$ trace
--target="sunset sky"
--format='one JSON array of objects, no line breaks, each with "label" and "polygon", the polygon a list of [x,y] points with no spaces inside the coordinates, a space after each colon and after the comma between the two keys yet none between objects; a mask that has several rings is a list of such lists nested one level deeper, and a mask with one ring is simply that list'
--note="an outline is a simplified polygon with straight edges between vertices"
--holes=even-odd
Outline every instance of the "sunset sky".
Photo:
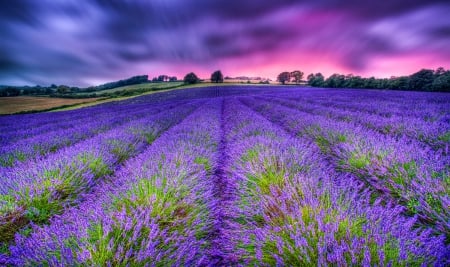
[{"label": "sunset sky", "polygon": [[298,1],[280,0],[153,0],[149,1],[75,0],[11,0],[0,3],[0,84],[17,85],[34,85],[65,84],[75,86],[93,85],[147,73],[150,78],[161,74],[174,75],[181,78],[188,72],[193,71],[203,78],[207,78],[213,70],[221,69],[225,76],[257,76],[275,78],[280,71],[300,69],[306,73],[321,72],[326,76],[336,73],[352,73],[364,76],[386,77],[410,74],[424,68],[450,67],[450,2],[430,0],[392,0],[388,1],[354,0],[345,1],[339,0]]}]

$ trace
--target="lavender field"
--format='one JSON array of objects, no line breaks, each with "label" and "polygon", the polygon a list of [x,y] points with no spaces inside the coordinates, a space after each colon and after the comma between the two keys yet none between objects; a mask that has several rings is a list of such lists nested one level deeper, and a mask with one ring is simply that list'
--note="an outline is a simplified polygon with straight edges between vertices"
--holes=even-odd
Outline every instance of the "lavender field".
[{"label": "lavender field", "polygon": [[4,116],[0,117],[0,265],[15,266],[450,266],[450,94],[367,90],[339,90],[282,86],[227,86],[179,90],[144,96],[82,109],[62,112]]}]

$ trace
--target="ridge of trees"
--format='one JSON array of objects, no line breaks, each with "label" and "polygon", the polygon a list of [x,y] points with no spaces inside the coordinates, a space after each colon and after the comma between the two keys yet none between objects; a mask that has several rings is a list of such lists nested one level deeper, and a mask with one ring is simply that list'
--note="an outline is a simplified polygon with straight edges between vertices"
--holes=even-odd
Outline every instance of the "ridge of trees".
[{"label": "ridge of trees", "polygon": [[82,91],[86,92],[89,92],[105,90],[111,89],[123,86],[145,83],[149,82],[148,81],[148,75],[141,75],[137,76],[134,76],[130,78],[108,83],[102,84],[103,85],[89,87]]},{"label": "ridge of trees", "polygon": [[418,91],[441,92],[450,92],[450,71],[441,67],[435,70],[427,69],[421,70],[408,76],[401,76],[397,77],[393,76],[389,78],[377,78],[373,77],[365,78],[351,74],[346,75],[338,74],[334,74],[325,79],[325,77],[320,73],[311,74],[307,76],[307,81],[309,85],[315,87],[338,88],[349,88],[372,89],[386,89],[397,90]]},{"label": "ridge of trees", "polygon": [[177,81],[177,77],[176,76],[160,75],[158,77],[154,77],[152,80],[152,82],[173,82]]}]

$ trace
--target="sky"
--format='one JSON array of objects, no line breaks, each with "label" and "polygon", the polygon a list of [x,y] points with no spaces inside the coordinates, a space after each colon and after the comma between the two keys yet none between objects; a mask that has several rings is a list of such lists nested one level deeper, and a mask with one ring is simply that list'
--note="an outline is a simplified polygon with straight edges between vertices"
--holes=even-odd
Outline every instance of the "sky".
[{"label": "sky", "polygon": [[151,78],[163,74],[181,78],[187,73],[192,71],[202,78],[208,78],[213,71],[220,69],[225,76],[257,76],[275,79],[278,73],[285,71],[302,70],[305,74],[320,72],[327,76],[335,73],[382,77],[409,75],[423,68],[435,69],[439,67],[450,69],[450,1],[428,0],[394,0],[384,1],[362,0],[318,0],[310,1],[278,0],[158,0],[139,1],[122,0],[6,0],[0,2],[0,84],[15,85],[36,85],[65,84],[73,86],[88,86],[144,74]]}]

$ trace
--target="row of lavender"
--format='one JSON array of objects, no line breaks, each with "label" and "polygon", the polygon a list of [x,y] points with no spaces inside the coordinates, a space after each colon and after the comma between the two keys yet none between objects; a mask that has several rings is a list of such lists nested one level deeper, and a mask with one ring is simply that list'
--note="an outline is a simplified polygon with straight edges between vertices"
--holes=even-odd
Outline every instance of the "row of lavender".
[{"label": "row of lavender", "polygon": [[442,263],[446,260],[448,249],[443,243],[443,236],[435,238],[431,236],[429,230],[415,229],[414,224],[416,220],[402,215],[403,208],[392,202],[371,201],[370,191],[364,189],[359,181],[353,177],[335,172],[321,154],[320,148],[305,138],[297,138],[237,102],[229,104],[227,115],[227,129],[229,164],[228,168],[230,181],[236,193],[232,207],[236,207],[230,215],[228,239],[233,250],[228,254],[229,259],[245,265],[290,266],[334,265],[341,266],[377,265],[382,266],[393,264],[406,265]]},{"label": "row of lavender", "polygon": [[351,121],[362,125],[367,128],[386,134],[394,136],[400,136],[405,135],[411,138],[420,140],[436,149],[442,149],[447,154],[450,141],[450,130],[448,126],[450,121],[450,115],[448,112],[449,101],[439,100],[440,97],[420,99],[411,99],[404,96],[401,97],[394,95],[382,98],[383,94],[374,95],[369,98],[367,95],[358,97],[341,96],[317,95],[305,97],[305,94],[297,94],[286,96],[270,96],[270,101],[276,100],[281,104],[301,110],[305,112],[329,117],[336,120],[347,121]]},{"label": "row of lavender", "polygon": [[[249,89],[212,87],[159,96],[164,99],[220,97],[205,103],[193,100],[169,110],[160,104],[160,113],[120,124],[85,140],[69,145],[38,159],[31,159],[14,167],[5,167],[2,182],[2,203],[6,203],[3,219],[10,228],[26,218],[26,224],[13,231],[0,262],[18,266],[50,265],[129,266],[222,266],[239,265],[278,266],[333,265],[341,266],[430,265],[444,266],[449,263],[448,228],[448,157],[409,135],[383,133],[356,120],[356,113],[347,114],[353,120],[340,120],[325,109],[328,91],[292,91],[256,90],[257,96],[251,96]],[[394,103],[401,95],[369,94],[380,103]],[[445,102],[438,99],[434,110],[442,125],[447,126],[442,108]],[[137,99],[119,103],[121,107],[140,105],[145,108],[146,98]],[[374,106],[365,110],[365,115],[384,117]],[[343,93],[335,96],[343,103],[350,102]],[[66,153],[69,160],[57,161],[59,153]],[[9,176],[20,182],[15,183],[3,182]],[[122,133],[118,139],[113,133],[116,128]],[[50,208],[41,213],[42,203]],[[432,104],[434,98],[427,95],[427,100]],[[247,97],[225,97],[243,94]],[[200,105],[195,112],[182,119]]]},{"label": "row of lavender", "polygon": [[[27,126],[23,126],[17,130],[11,129],[2,134],[2,145],[0,149],[0,166],[13,166],[19,161],[26,161],[38,157],[42,157],[63,147],[72,145],[83,140],[93,137],[101,133],[141,117],[159,113],[174,106],[174,104],[168,104],[164,105],[152,106],[134,105],[124,109],[117,109],[112,112],[108,110],[98,110],[94,113],[84,111],[76,113],[67,113],[65,118],[51,123],[33,127]],[[51,117],[53,114],[45,114],[41,117]]]},{"label": "row of lavender", "polygon": [[380,196],[394,199],[400,204],[406,207],[410,213],[415,214],[421,218],[425,223],[434,225],[440,233],[445,233],[450,239],[449,209],[450,205],[449,188],[449,157],[428,149],[419,142],[409,138],[393,137],[369,130],[357,124],[350,122],[337,121],[323,116],[313,115],[277,104],[272,101],[257,101],[253,99],[244,101],[276,123],[281,125],[292,134],[312,140],[321,148],[325,156],[329,158],[336,168],[354,174],[371,186]]},{"label": "row of lavender", "polygon": [[220,102],[214,101],[204,105],[180,123],[161,135],[153,144],[137,157],[129,161],[109,180],[105,181],[90,194],[85,197],[85,201],[78,206],[68,210],[62,215],[53,219],[50,224],[41,227],[35,226],[33,233],[28,237],[16,235],[16,244],[10,247],[10,254],[6,263],[23,266],[41,264],[53,266],[65,265],[112,266],[141,266],[148,265],[169,266],[198,265],[209,262],[206,251],[209,246],[209,238],[214,220],[211,212],[217,205],[213,196],[214,186],[210,182],[218,141],[217,134],[220,130]]},{"label": "row of lavender", "polygon": [[110,104],[104,104],[92,107],[81,109],[62,112],[54,112],[8,116],[3,116],[0,122],[1,138],[2,141],[6,141],[10,138],[12,133],[17,133],[26,135],[31,134],[45,132],[49,128],[51,129],[58,125],[64,126],[67,122],[71,123],[66,119],[76,120],[88,117],[94,117],[98,115],[110,114],[118,114],[125,111],[132,111],[133,109],[146,108],[150,105],[140,104],[142,105],[125,105],[113,106]]},{"label": "row of lavender", "polygon": [[63,212],[66,208],[79,204],[83,199],[83,195],[93,189],[96,185],[114,172],[127,159],[140,153],[166,130],[177,123],[185,116],[194,110],[201,103],[191,102],[174,108],[168,108],[164,111],[154,115],[148,114],[135,119],[71,146],[66,147],[45,157],[33,159],[21,163],[17,163],[12,167],[6,167],[0,168],[0,178],[2,182],[0,186],[0,242],[3,248],[13,240],[15,234],[19,232],[30,234],[29,224],[45,224],[54,216]]}]

